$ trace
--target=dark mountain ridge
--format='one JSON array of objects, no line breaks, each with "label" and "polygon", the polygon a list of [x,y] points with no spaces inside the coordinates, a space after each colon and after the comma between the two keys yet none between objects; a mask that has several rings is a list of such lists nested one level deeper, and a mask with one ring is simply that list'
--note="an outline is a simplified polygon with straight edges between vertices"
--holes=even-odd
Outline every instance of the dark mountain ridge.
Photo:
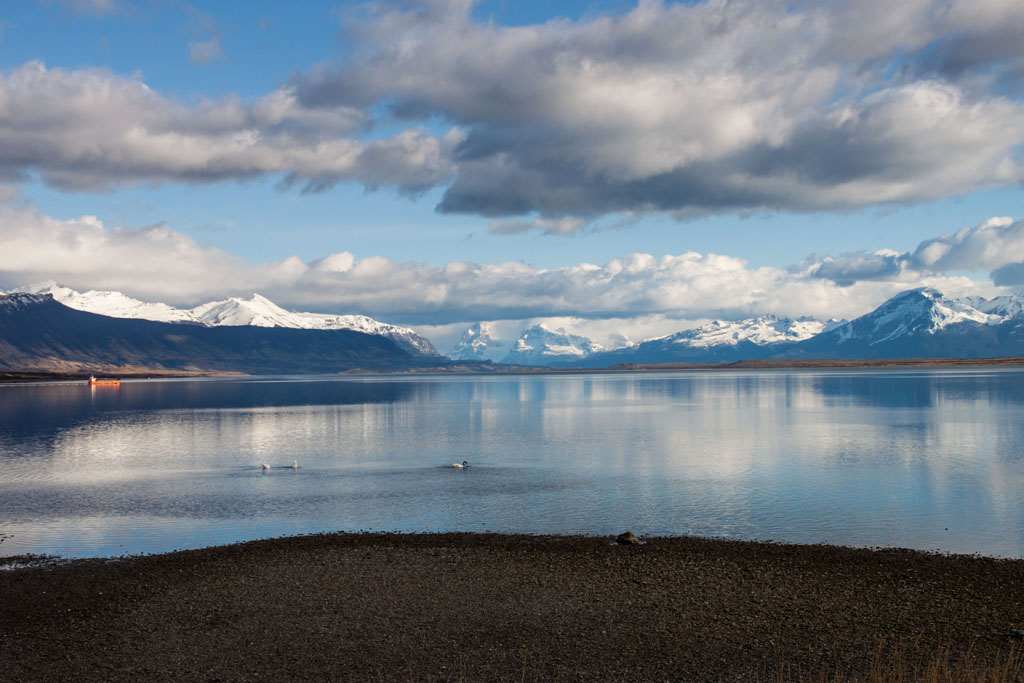
[{"label": "dark mountain ridge", "polygon": [[385,337],[348,330],[317,330],[247,326],[215,327],[108,317],[76,310],[58,303],[49,295],[12,294],[0,296],[0,368],[48,372],[233,372],[250,374],[333,373],[353,370],[392,371],[443,365],[444,359],[415,358]]}]

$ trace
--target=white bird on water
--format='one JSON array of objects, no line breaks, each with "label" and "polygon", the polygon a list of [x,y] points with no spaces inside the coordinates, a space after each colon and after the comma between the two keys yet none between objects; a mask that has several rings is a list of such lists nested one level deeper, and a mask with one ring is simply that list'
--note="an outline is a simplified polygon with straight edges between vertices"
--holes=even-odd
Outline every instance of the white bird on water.
[{"label": "white bird on water", "polygon": [[455,468],[465,468],[469,467],[468,461],[464,460],[461,464],[457,463],[453,463],[450,467]]},{"label": "white bird on water", "polygon": [[293,464],[289,467],[294,470],[299,468],[298,467],[297,460],[293,460]]},{"label": "white bird on water", "polygon": [[267,470],[271,469],[269,464],[263,463],[261,466],[263,470]]}]

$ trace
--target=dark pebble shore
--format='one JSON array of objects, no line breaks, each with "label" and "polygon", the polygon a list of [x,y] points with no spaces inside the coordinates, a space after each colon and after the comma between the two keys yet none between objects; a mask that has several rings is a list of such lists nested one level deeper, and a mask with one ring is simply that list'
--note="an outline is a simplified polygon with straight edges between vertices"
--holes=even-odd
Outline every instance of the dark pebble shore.
[{"label": "dark pebble shore", "polygon": [[1004,660],[1021,642],[1013,631],[1024,628],[1024,561],[934,554],[905,550],[873,550],[676,537],[650,539],[638,546],[612,545],[609,538],[468,534],[332,534],[279,539],[118,560],[84,560],[0,571],[0,680],[375,680],[825,680],[858,678],[897,655],[912,670],[946,651],[951,662],[967,657],[981,663]]}]

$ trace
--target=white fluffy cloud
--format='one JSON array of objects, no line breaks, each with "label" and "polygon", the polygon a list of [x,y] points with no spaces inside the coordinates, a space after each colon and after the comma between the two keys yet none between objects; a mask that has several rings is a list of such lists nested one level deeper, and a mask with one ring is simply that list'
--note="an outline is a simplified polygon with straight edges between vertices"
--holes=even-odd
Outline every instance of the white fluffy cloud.
[{"label": "white fluffy cloud", "polygon": [[108,229],[97,217],[89,216],[63,221],[40,214],[34,208],[0,203],[0,234],[3,244],[0,254],[0,279],[5,287],[53,278],[72,286],[87,289],[118,289],[131,292],[143,299],[183,302],[202,298],[217,288],[229,289],[261,286],[267,282],[262,269],[247,265],[225,253],[199,244],[189,237],[162,224],[136,229]]},{"label": "white fluffy cloud", "polygon": [[0,230],[5,248],[0,251],[0,287],[9,288],[51,278],[76,289],[115,289],[145,300],[190,305],[227,296],[258,292],[290,308],[331,312],[361,312],[395,322],[438,325],[459,321],[547,318],[633,319],[637,330],[658,327],[664,319],[738,318],[766,313],[847,317],[860,315],[900,290],[928,284],[955,296],[971,294],[987,296],[999,292],[992,284],[941,274],[943,262],[959,269],[961,262],[951,258],[955,249],[985,251],[974,245],[980,235],[997,234],[1007,253],[1019,247],[1018,223],[990,222],[929,243],[959,245],[940,255],[935,248],[923,248],[934,260],[932,271],[900,279],[867,277],[848,283],[821,276],[812,265],[801,271],[767,267],[753,268],[737,257],[692,252],[658,257],[647,254],[629,254],[600,265],[585,263],[547,270],[518,263],[485,264],[455,261],[442,266],[413,262],[400,263],[378,256],[361,258],[344,251],[307,263],[293,256],[275,263],[253,264],[198,242],[162,224],[136,229],[112,229],[90,216],[64,221],[46,217],[27,205],[0,203]]},{"label": "white fluffy cloud", "polygon": [[450,149],[462,138],[459,130],[438,138],[411,127],[389,138],[363,140],[356,136],[368,124],[365,113],[346,106],[311,110],[300,106],[291,90],[277,90],[251,103],[232,97],[203,101],[191,107],[161,96],[136,78],[124,78],[100,69],[49,69],[37,61],[0,74],[0,180],[17,180],[37,172],[46,183],[62,189],[103,190],[125,184],[177,181],[194,183],[247,178],[268,174],[283,174],[287,184],[299,184],[310,190],[322,189],[347,179],[373,187],[387,185],[415,193],[451,178]]},{"label": "white fluffy cloud", "polygon": [[901,282],[919,281],[925,274],[955,271],[991,270],[995,284],[1019,284],[1012,275],[1024,261],[1024,221],[1015,221],[1009,217],[994,217],[975,226],[966,226],[952,234],[945,234],[923,241],[911,252],[902,253],[891,250],[852,253],[835,258],[818,259],[813,257],[802,265],[808,276],[828,279],[840,284],[850,284],[860,281],[871,280]]}]

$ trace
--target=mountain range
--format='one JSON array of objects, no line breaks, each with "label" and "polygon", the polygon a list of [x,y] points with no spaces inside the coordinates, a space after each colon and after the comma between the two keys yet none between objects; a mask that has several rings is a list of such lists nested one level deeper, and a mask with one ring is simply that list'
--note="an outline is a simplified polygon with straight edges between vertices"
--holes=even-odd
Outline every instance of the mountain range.
[{"label": "mountain range", "polygon": [[171,323],[191,323],[204,326],[247,326],[321,330],[350,330],[386,337],[414,356],[433,358],[441,357],[431,343],[412,329],[384,323],[362,315],[337,315],[288,311],[255,292],[248,298],[233,297],[203,304],[190,309],[179,309],[163,303],[143,302],[116,291],[104,291],[92,290],[82,293],[53,282],[47,282],[16,289],[12,293],[50,295],[57,301],[71,308],[109,317],[138,319]]},{"label": "mountain range", "polygon": [[[933,288],[920,288],[899,293],[871,312],[852,321],[764,316],[737,321],[717,320],[695,328],[607,351],[587,338],[538,325],[528,328],[518,340],[502,347],[511,349],[500,358],[502,363],[564,367],[600,367],[636,363],[643,364],[681,362],[731,362],[747,359],[954,357],[966,358],[1024,356],[1024,296],[1003,296],[990,300],[975,297],[961,300],[949,299]],[[491,353],[492,337],[479,333],[480,323],[468,329],[472,344],[464,337],[450,355],[456,359],[471,357],[462,354],[471,346],[474,359],[500,357]]]},{"label": "mountain range", "polygon": [[[51,372],[147,372],[333,373],[355,369],[386,371],[454,367],[414,330],[355,315],[335,315],[289,312],[256,293],[248,298],[230,298],[186,309],[136,300],[118,292],[91,291],[82,293],[52,283],[0,295],[0,369]],[[873,311],[852,321],[764,316],[737,321],[718,320],[677,333],[609,350],[586,337],[539,324],[527,328],[513,344],[496,338],[491,323],[472,324],[450,354],[465,369],[497,369],[493,361],[519,366],[576,368],[681,362],[728,362],[767,359],[978,358],[1024,356],[1024,296],[951,299],[928,287],[898,293]]]},{"label": "mountain range", "polygon": [[298,329],[285,327],[235,326],[211,326],[185,322],[159,322],[134,318],[118,318],[81,311],[61,304],[50,294],[13,293],[0,296],[0,370],[25,372],[146,374],[213,373],[275,374],[308,373],[335,373],[353,370],[390,371],[440,367],[447,359],[413,356],[387,337],[346,329]]}]

